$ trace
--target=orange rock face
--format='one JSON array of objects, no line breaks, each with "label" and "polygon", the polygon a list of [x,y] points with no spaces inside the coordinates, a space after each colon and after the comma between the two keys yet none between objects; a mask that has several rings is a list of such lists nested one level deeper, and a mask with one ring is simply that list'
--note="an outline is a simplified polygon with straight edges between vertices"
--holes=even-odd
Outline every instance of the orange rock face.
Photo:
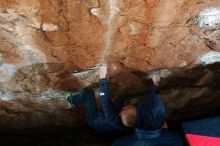
[{"label": "orange rock face", "polygon": [[[162,76],[166,77],[163,87],[165,91],[169,86],[169,81],[173,81],[171,84],[176,86],[181,87],[181,83],[175,85],[172,77],[179,79],[186,78],[189,82],[193,78],[193,83],[201,85],[214,80],[207,72],[214,71],[213,77],[220,71],[217,69],[210,68],[201,75],[194,72],[196,76],[189,75],[184,71],[201,65],[212,64],[220,61],[220,19],[220,4],[219,0],[180,0],[176,1],[170,0],[73,0],[0,0],[0,73],[1,100],[8,104],[17,106],[15,101],[22,99],[21,106],[10,110],[24,109],[25,103],[34,103],[46,112],[51,105],[53,113],[44,112],[44,113],[37,111],[35,106],[26,107],[29,114],[33,113],[42,118],[41,114],[50,115],[52,114],[57,115],[66,113],[60,110],[70,108],[63,98],[63,90],[78,90],[88,86],[96,87],[98,80],[97,74],[98,70],[97,64],[107,62],[109,66],[109,73],[111,92],[113,96],[122,95],[136,95],[145,92],[148,85],[146,78],[152,71],[160,71]],[[188,97],[184,104],[180,104],[179,108],[174,106],[178,100],[171,100],[171,95],[166,94],[164,98],[169,105],[171,113],[175,110],[183,108],[192,97]],[[67,121],[63,115],[61,120],[52,118],[45,120],[57,124],[65,124]],[[77,123],[81,117],[76,117],[71,119],[72,125],[78,125]],[[24,117],[18,120],[24,122],[28,119]],[[37,126],[44,124],[40,122],[32,125]],[[182,93],[185,89],[178,92],[178,96]],[[16,93],[22,94],[19,98]],[[54,98],[56,102],[51,102]],[[71,114],[73,111],[67,111]]]}]

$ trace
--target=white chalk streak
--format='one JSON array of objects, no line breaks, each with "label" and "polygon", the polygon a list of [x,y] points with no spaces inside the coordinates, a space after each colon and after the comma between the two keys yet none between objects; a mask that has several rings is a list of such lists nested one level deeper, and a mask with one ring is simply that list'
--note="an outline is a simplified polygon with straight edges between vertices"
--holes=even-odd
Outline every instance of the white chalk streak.
[{"label": "white chalk streak", "polygon": [[92,14],[96,16],[96,17],[101,19],[102,18],[101,9],[99,8],[92,8],[90,11]]},{"label": "white chalk streak", "polygon": [[212,64],[218,62],[220,62],[220,52],[213,51],[209,51],[209,52],[205,54],[199,58],[199,63],[207,65],[205,64]]},{"label": "white chalk streak", "polygon": [[23,58],[23,62],[19,65],[21,66],[25,66],[39,63],[43,63],[44,61],[44,57],[45,57],[44,53],[41,52],[36,46],[30,33],[26,31],[24,26],[19,24],[16,26],[16,30],[15,30],[18,36],[17,40],[19,45],[18,49],[17,47],[17,51]]},{"label": "white chalk streak", "polygon": [[93,75],[99,71],[100,66],[97,65],[96,67],[90,68],[87,70],[80,72],[78,72],[72,73],[73,76],[77,78],[84,79],[85,79]]},{"label": "white chalk streak", "polygon": [[41,98],[48,100],[57,98],[62,97],[64,96],[64,92],[50,89],[48,89],[48,90],[44,92],[41,94]]},{"label": "white chalk streak", "polygon": [[9,101],[15,98],[12,91],[0,91],[0,99],[4,101]]},{"label": "white chalk streak", "polygon": [[148,79],[154,77],[152,76],[156,74],[163,78],[165,78],[169,77],[172,73],[170,70],[166,69],[162,69],[162,70],[150,72],[147,76],[146,78]]},{"label": "white chalk streak", "polygon": [[108,29],[104,36],[104,43],[105,41],[104,50],[102,54],[104,56],[101,58],[101,62],[107,61],[106,60],[106,58],[110,55],[111,51],[110,44],[111,46],[112,39],[114,34],[116,30],[114,23],[113,18],[118,11],[119,11],[118,4],[118,0],[108,0],[108,4],[109,8],[108,9],[109,15],[107,21],[107,25]]},{"label": "white chalk streak", "polygon": [[15,66],[11,64],[1,64],[0,67],[0,81],[1,83],[5,82],[9,82],[14,76],[17,70]]},{"label": "white chalk streak", "polygon": [[201,27],[210,26],[214,26],[218,24],[220,24],[220,8],[210,7],[211,8],[207,8],[200,12],[200,15],[199,13],[197,21],[199,26]]},{"label": "white chalk streak", "polygon": [[43,31],[54,31],[58,30],[58,26],[54,24],[50,24],[44,23],[42,26]]}]

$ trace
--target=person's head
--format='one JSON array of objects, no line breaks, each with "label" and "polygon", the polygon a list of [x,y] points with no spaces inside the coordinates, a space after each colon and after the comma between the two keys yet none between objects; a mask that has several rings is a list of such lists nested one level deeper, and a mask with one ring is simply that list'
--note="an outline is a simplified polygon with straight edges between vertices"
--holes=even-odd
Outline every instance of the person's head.
[{"label": "person's head", "polygon": [[122,123],[127,127],[134,127],[136,122],[136,107],[132,105],[128,105],[124,106],[121,110],[119,115],[120,115]]}]

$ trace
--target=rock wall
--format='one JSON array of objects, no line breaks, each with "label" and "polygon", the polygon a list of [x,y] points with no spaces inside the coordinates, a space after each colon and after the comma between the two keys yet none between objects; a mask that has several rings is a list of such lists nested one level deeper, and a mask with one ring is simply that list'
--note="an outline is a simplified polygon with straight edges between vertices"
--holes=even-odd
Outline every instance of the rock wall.
[{"label": "rock wall", "polygon": [[[163,78],[161,87],[162,97],[168,106],[168,120],[180,120],[215,111],[220,105],[216,101],[219,96],[219,64],[214,64],[220,61],[220,0],[180,0],[176,1],[170,0],[0,0],[0,7],[0,100],[1,115],[0,126],[12,128],[22,128],[53,125],[80,126],[84,120],[84,116],[79,116],[77,109],[72,110],[63,97],[63,90],[79,90],[90,85],[96,89],[98,80],[97,74],[98,68],[97,64],[108,61],[109,67],[109,82],[112,96],[136,97],[146,91],[149,85],[149,77],[157,70]],[[15,127],[14,122],[20,123]],[[206,108],[210,104],[214,106]]]}]

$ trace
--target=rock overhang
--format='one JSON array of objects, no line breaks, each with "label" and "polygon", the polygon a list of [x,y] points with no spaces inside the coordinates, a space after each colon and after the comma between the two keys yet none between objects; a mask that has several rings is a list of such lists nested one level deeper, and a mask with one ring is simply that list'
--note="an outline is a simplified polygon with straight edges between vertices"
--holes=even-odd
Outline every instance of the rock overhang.
[{"label": "rock overhang", "polygon": [[[168,106],[168,110],[176,119],[181,118],[175,115],[179,112],[196,111],[200,114],[200,108],[207,103],[212,102],[216,99],[219,92],[213,93],[213,100],[207,101],[203,99],[203,96],[212,96],[212,91],[218,91],[216,82],[219,74],[218,64],[214,64],[220,61],[219,56],[220,42],[219,37],[220,33],[219,28],[219,4],[218,0],[199,2],[195,0],[186,2],[184,1],[173,1],[169,0],[157,1],[127,0],[129,1],[98,1],[94,0],[90,1],[72,1],[68,0],[58,1],[41,0],[21,1],[1,1],[0,25],[1,27],[0,34],[2,45],[0,45],[1,61],[0,71],[1,100],[7,102],[15,104],[17,100],[38,105],[42,107],[42,111],[47,111],[44,115],[61,114],[66,110],[60,110],[71,108],[65,101],[63,94],[63,90],[79,90],[87,86],[91,86],[97,88],[98,79],[97,75],[98,69],[97,64],[104,62],[108,62],[109,66],[109,81],[111,92],[113,96],[136,96],[145,92],[149,85],[149,77],[155,72],[159,72],[164,78],[161,87],[163,98]],[[195,97],[198,97],[197,103],[199,108],[193,109],[191,102]],[[188,89],[194,97],[186,97],[184,94]],[[76,124],[81,117],[71,118],[72,122]],[[36,112],[35,107],[30,107],[29,114]],[[59,124],[65,123],[65,117],[62,122],[57,119]],[[42,116],[38,110],[36,115]],[[50,110],[47,109],[51,106],[55,107]],[[200,98],[207,102],[200,101]],[[212,64],[216,66],[214,70]],[[21,95],[18,99],[16,95]],[[198,88],[204,85],[204,88]],[[27,120],[26,116],[23,121]],[[17,94],[21,92],[25,94]],[[214,107],[218,107],[217,103]],[[71,109],[68,113],[72,113]]]}]

